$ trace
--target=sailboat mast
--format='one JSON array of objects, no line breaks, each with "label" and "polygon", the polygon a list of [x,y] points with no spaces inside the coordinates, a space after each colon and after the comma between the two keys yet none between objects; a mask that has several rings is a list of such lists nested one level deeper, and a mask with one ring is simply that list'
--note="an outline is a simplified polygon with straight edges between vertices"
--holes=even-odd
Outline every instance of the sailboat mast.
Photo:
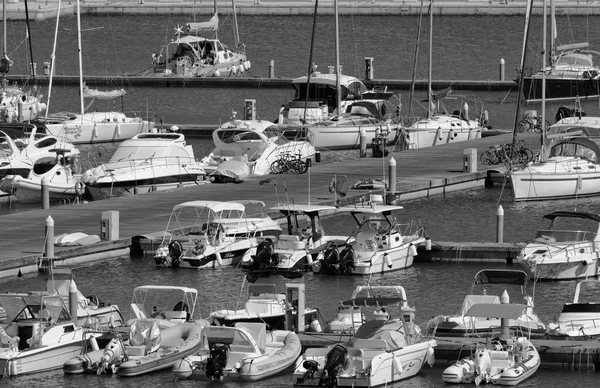
[{"label": "sailboat mast", "polygon": [[430,18],[429,33],[429,53],[428,76],[428,119],[431,119],[433,112],[432,113],[433,108],[432,83],[432,45],[433,37],[432,39],[433,29],[433,0],[430,0],[430,7],[429,14]]},{"label": "sailboat mast", "polygon": [[239,32],[238,28],[236,11],[235,4],[235,0],[232,0],[233,19],[234,27],[234,43],[236,48],[238,47],[240,42],[239,37]]},{"label": "sailboat mast", "polygon": [[545,161],[545,152],[546,130],[545,126],[546,118],[546,107],[545,103],[546,97],[546,72],[545,70],[547,62],[547,1],[543,0],[543,28],[542,51],[543,68],[542,69],[542,88],[541,111],[541,138],[540,157],[541,161]]},{"label": "sailboat mast", "polygon": [[78,44],[79,73],[79,77],[80,109],[81,115],[85,114],[84,109],[83,80],[82,56],[81,24],[80,13],[80,0],[76,0],[77,22]]},{"label": "sailboat mast", "polygon": [[307,75],[307,79],[305,97],[305,103],[303,117],[303,123],[306,124],[306,120],[308,105],[308,100],[310,92],[310,81],[312,73],[312,66],[314,43],[316,27],[317,16],[318,6],[318,1],[320,0],[315,0],[315,6],[313,16],[313,26],[312,30],[309,57],[309,63]]},{"label": "sailboat mast", "polygon": [[2,57],[3,59],[7,59],[7,36],[6,15],[6,0],[3,0],[2,18],[3,30],[2,51]]},{"label": "sailboat mast", "polygon": [[[213,14],[216,15],[217,13],[217,0],[214,0],[214,10]],[[218,39],[218,25],[217,28],[215,31],[215,39]]]},{"label": "sailboat mast", "polygon": [[[556,55],[556,47],[557,31],[555,5],[555,1],[551,0],[551,7],[550,11],[551,19],[551,35],[550,58],[550,64],[553,68],[554,64],[554,59]],[[546,64],[543,65],[546,66]]]},{"label": "sailboat mast", "polygon": [[419,19],[417,34],[417,45],[416,43],[413,65],[413,70],[411,83],[410,88],[409,100],[408,115],[409,118],[412,119],[412,103],[413,99],[416,80],[416,72],[418,59],[420,42],[421,30],[423,14],[423,8],[424,0],[421,0],[421,4],[420,8]]},{"label": "sailboat mast", "polygon": [[524,30],[523,45],[521,59],[520,70],[521,68],[518,86],[517,99],[515,118],[513,130],[512,149],[514,150],[517,143],[518,124],[520,120],[520,108],[523,91],[524,78],[524,74],[526,55],[531,16],[533,5],[533,0],[527,0],[526,9],[525,25]]},{"label": "sailboat mast", "polygon": [[[55,70],[55,58],[57,41],[58,33],[58,29],[60,17],[60,12],[57,13],[55,32],[53,48],[51,55],[50,72],[47,101],[46,108],[45,117],[47,118],[49,110],[53,81],[53,77]],[[61,10],[61,0],[58,0],[58,9]]]},{"label": "sailboat mast", "polygon": [[339,46],[339,29],[338,4],[338,0],[335,0],[334,3],[335,25],[335,43],[336,55],[335,62],[336,60],[335,66],[336,66],[335,70],[336,76],[336,98],[337,112],[338,116],[341,115],[341,98],[340,75],[340,69]]}]

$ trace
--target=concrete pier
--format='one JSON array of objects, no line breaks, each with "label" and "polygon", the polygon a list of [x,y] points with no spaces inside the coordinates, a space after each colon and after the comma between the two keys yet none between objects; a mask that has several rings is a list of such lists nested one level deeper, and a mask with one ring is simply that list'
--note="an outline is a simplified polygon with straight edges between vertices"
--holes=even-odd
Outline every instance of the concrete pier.
[{"label": "concrete pier", "polygon": [[[199,3],[191,0],[175,1],[139,0],[135,1],[93,0],[83,0],[80,5],[82,15],[170,15],[183,14],[210,15],[213,11],[213,1]],[[434,14],[438,16],[447,15],[524,15],[526,0],[497,0],[459,1],[441,0],[435,2],[433,6]],[[339,14],[346,15],[419,15],[421,11],[420,0],[376,0],[361,2],[350,0],[338,0]],[[287,16],[310,15],[314,14],[314,0],[236,0],[236,10],[239,15],[274,15]],[[63,2],[59,11],[58,0],[29,2],[29,18],[37,21],[56,18],[57,14],[72,16],[75,12],[75,2]],[[556,4],[557,14],[562,15],[600,15],[600,3],[591,1],[559,0]],[[24,0],[7,3],[7,20],[25,20]],[[317,12],[323,15],[332,15],[334,11],[334,0],[321,0]],[[228,0],[218,0],[218,9],[230,9],[232,3]],[[542,15],[542,4],[534,4],[533,14]]]}]

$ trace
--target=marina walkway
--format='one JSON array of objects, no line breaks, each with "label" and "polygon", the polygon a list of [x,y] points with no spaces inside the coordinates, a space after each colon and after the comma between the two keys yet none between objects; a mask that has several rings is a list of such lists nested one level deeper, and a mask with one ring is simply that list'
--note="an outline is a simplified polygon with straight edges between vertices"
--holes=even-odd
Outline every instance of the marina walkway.
[{"label": "marina walkway", "polygon": [[[92,235],[100,235],[101,213],[107,211],[119,211],[120,239],[129,239],[134,236],[163,231],[166,226],[173,206],[186,201],[197,200],[231,200],[250,199],[264,201],[268,208],[280,203],[333,203],[336,199],[329,189],[331,180],[336,176],[347,178],[349,186],[361,179],[382,177],[384,170],[387,177],[390,155],[397,162],[397,199],[400,204],[405,200],[419,197],[442,194],[457,190],[485,185],[487,170],[499,168],[478,164],[478,172],[463,172],[463,150],[476,147],[479,155],[493,145],[512,142],[512,134],[505,134],[470,141],[392,153],[386,158],[373,158],[369,149],[367,158],[313,165],[308,173],[301,175],[276,175],[253,177],[241,184],[206,184],[169,191],[155,192],[86,203],[62,206],[16,213],[0,216],[0,269],[12,267],[21,260],[30,262],[40,256],[44,248],[45,221],[49,215],[54,221],[55,236],[64,233],[81,232]],[[347,197],[368,196],[369,192],[349,189]],[[537,134],[519,136],[529,144],[536,144]],[[55,256],[61,256],[57,248]]]}]

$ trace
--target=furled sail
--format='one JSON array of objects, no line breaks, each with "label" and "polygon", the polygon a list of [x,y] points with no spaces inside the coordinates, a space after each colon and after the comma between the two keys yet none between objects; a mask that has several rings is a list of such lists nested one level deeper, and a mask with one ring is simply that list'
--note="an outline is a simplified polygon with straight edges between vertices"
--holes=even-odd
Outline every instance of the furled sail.
[{"label": "furled sail", "polygon": [[116,89],[109,91],[102,91],[95,89],[91,89],[86,85],[84,83],[83,90],[83,96],[87,98],[110,99],[114,99],[123,95],[127,92],[123,89]]},{"label": "furled sail", "polygon": [[186,23],[187,30],[186,33],[195,33],[209,31],[217,31],[218,27],[219,20],[218,19],[218,15],[215,13],[208,22],[194,22]]}]

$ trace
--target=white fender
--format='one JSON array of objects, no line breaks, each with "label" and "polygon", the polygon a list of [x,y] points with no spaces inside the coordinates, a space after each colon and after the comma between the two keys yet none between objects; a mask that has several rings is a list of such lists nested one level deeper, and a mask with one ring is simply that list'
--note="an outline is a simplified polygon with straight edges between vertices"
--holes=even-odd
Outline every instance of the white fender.
[{"label": "white fender", "polygon": [[383,258],[386,266],[389,268],[392,268],[392,262],[390,256],[386,253],[385,253]]},{"label": "white fender", "polygon": [[306,254],[306,260],[308,265],[311,266],[313,264],[313,260],[312,256],[307,249]]},{"label": "white fender", "polygon": [[396,355],[392,353],[392,360],[394,367],[394,374],[396,373],[402,376],[403,369],[402,368],[402,364],[400,358],[396,357]]},{"label": "white fender", "polygon": [[448,134],[448,142],[454,139],[455,137],[455,133],[453,128],[451,128]]},{"label": "white fender", "polygon": [[243,74],[246,69],[245,69],[243,65],[240,65],[239,67],[239,71],[240,75]]},{"label": "white fender", "polygon": [[408,251],[408,255],[411,256],[417,256],[417,249],[415,245],[411,243],[409,246]]},{"label": "white fender", "polygon": [[94,351],[98,351],[99,350],[99,346],[95,337],[91,337],[89,341],[90,341],[91,346]]},{"label": "white fender", "polygon": [[442,136],[442,131],[440,126],[437,130],[436,135],[437,139],[441,141],[443,139]]},{"label": "white fender", "polygon": [[97,125],[95,122],[94,125],[92,132],[92,138],[94,138],[98,137],[97,129]]},{"label": "white fender", "polygon": [[238,69],[236,65],[232,65],[231,68],[231,75],[234,75],[234,77],[237,73]]},{"label": "white fender", "polygon": [[431,347],[427,348],[426,359],[427,364],[431,367],[433,367],[435,363],[435,353],[433,348]]},{"label": "white fender", "polygon": [[221,74],[219,70],[215,70],[213,74],[214,77],[220,77]]},{"label": "white fender", "polygon": [[221,266],[223,265],[222,259],[220,253],[221,252],[216,251],[215,254],[216,260],[218,265]]},{"label": "white fender", "polygon": [[251,62],[249,61],[245,62],[247,63],[247,69],[249,70],[251,67]]},{"label": "white fender", "polygon": [[121,129],[120,124],[117,120],[116,127],[116,133],[117,137],[121,137]]}]

